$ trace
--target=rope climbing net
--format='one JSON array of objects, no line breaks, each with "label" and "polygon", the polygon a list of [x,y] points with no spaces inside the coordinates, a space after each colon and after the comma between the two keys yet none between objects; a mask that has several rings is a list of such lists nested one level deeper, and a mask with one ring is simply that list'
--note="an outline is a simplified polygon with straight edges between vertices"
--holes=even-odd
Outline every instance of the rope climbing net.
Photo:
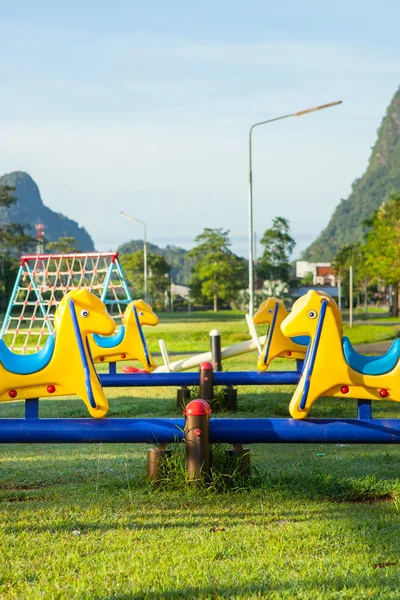
[{"label": "rope climbing net", "polygon": [[106,253],[44,254],[22,256],[20,266],[0,334],[0,338],[4,340],[12,351],[24,354],[38,351],[45,343],[49,334],[53,333],[54,314],[57,306],[66,293],[72,290],[84,288],[100,297],[106,305],[111,316],[120,323],[126,306],[132,299],[122,270],[118,260],[118,253]]}]

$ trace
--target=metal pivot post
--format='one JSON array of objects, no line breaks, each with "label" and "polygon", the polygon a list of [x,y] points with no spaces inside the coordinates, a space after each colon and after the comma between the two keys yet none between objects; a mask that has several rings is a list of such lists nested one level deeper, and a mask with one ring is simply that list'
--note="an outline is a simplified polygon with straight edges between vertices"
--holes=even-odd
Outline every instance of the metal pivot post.
[{"label": "metal pivot post", "polygon": [[200,366],[200,397],[210,403],[214,398],[214,384],[213,365],[209,362],[203,362]]},{"label": "metal pivot post", "polygon": [[221,343],[221,333],[218,329],[214,329],[210,331],[210,348],[212,357],[212,361],[213,367],[215,371],[222,371],[222,366]]},{"label": "metal pivot post", "polygon": [[209,479],[211,458],[210,456],[209,422],[211,410],[209,405],[205,400],[197,399],[190,402],[186,407],[184,412],[185,418],[186,465],[189,479],[206,481]]},{"label": "metal pivot post", "polygon": [[167,458],[171,456],[171,451],[166,448],[166,444],[160,444],[155,448],[148,449],[147,454],[147,475],[150,480],[157,481],[160,477],[160,472],[163,464]]},{"label": "metal pivot post", "polygon": [[181,386],[180,388],[177,388],[177,408],[182,409],[184,409],[188,402],[190,402],[191,398],[191,391],[189,387],[185,386]]},{"label": "metal pivot post", "polygon": [[244,448],[242,444],[235,444],[234,442],[232,450],[227,450],[227,454],[230,460],[233,464],[234,471],[241,477],[246,478],[250,475],[250,448]]}]

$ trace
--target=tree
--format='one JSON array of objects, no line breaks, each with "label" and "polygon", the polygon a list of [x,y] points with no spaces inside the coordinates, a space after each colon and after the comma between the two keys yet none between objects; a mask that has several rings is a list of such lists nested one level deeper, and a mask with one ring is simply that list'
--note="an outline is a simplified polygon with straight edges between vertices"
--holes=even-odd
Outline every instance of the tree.
[{"label": "tree", "polygon": [[78,242],[75,237],[69,236],[65,236],[59,238],[55,241],[47,243],[45,248],[47,252],[54,254],[64,254],[75,253],[77,252]]},{"label": "tree", "polygon": [[[148,294],[153,303],[163,298],[166,290],[169,286],[169,280],[170,266],[167,262],[164,257],[157,254],[147,253],[147,262],[148,276],[147,280],[148,286]],[[130,254],[125,254],[120,257],[120,263],[129,282],[136,290],[135,295],[139,295],[143,297],[144,293],[144,250],[139,250]]]},{"label": "tree", "polygon": [[[187,258],[188,251],[179,247],[171,245],[167,245],[163,248],[149,242],[147,242],[147,251],[153,254],[163,256],[170,266],[170,273],[174,283],[185,285],[189,285],[193,265],[191,260]],[[117,250],[120,256],[124,254],[131,254],[143,248],[143,240],[132,240],[121,245]]]},{"label": "tree", "polygon": [[289,260],[295,246],[295,241],[290,235],[290,228],[288,220],[282,217],[277,217],[273,219],[272,227],[266,230],[261,240],[261,244],[263,247],[263,253],[259,260],[257,267],[257,275],[265,279],[274,280],[280,280],[284,282],[289,282],[290,278],[290,265]]},{"label": "tree", "polygon": [[246,271],[244,259],[235,255],[230,249],[229,230],[205,228],[202,234],[195,238],[196,245],[187,255],[194,263],[190,284],[191,292],[195,300],[199,302],[213,302],[214,312],[218,310],[218,300],[225,302],[232,302],[239,291],[245,284]]},{"label": "tree", "polygon": [[[11,222],[0,221],[0,297],[3,307],[11,292],[15,279],[21,254],[31,249],[35,243],[35,239],[26,232],[26,228],[20,224]],[[14,193],[16,189],[8,185],[0,186],[0,209],[7,209],[17,201]]]},{"label": "tree", "polygon": [[[376,280],[384,281],[388,285],[394,286],[397,291],[399,291],[400,274],[400,194],[395,194],[388,203],[383,203],[381,206],[365,224],[370,228],[366,235],[366,241],[363,247],[363,251],[366,267],[371,275]],[[397,315],[399,311],[399,302],[398,293],[395,296],[395,304],[392,311]]]}]

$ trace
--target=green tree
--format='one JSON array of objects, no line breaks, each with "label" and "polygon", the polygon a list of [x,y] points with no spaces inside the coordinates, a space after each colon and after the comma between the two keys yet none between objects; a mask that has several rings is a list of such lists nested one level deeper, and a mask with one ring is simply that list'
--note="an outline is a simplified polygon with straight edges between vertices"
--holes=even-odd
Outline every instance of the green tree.
[{"label": "green tree", "polygon": [[300,285],[303,286],[313,286],[313,284],[314,278],[313,273],[307,273],[300,281]]},{"label": "green tree", "polygon": [[[148,294],[152,303],[156,303],[164,298],[165,290],[169,288],[169,280],[170,266],[163,256],[147,253],[147,264],[148,276],[147,280],[148,286]],[[120,263],[129,282],[135,290],[135,296],[144,296],[144,254],[143,250],[139,250],[130,254],[123,254],[120,258]]]},{"label": "green tree", "polygon": [[291,267],[289,261],[295,246],[295,241],[290,235],[290,230],[289,221],[282,217],[276,217],[273,220],[272,228],[266,230],[260,242],[263,247],[263,252],[259,260],[257,267],[257,272],[258,276],[264,279],[275,280],[280,280],[284,282],[289,282]]},{"label": "green tree", "polygon": [[245,284],[246,272],[246,264],[244,259],[235,255],[230,249],[229,230],[205,228],[202,234],[195,238],[196,246],[187,254],[188,258],[194,261],[193,269],[190,283],[191,293],[196,302],[213,302],[214,312],[218,310],[218,300],[225,302],[232,302]]},{"label": "green tree", "polygon": [[381,206],[365,224],[370,228],[366,235],[366,241],[363,247],[363,252],[365,265],[369,273],[375,280],[383,282],[387,285],[393,286],[397,290],[393,312],[397,315],[399,311],[399,300],[398,296],[400,277],[400,194],[395,194],[388,203],[383,203]]},{"label": "green tree", "polygon": [[53,254],[63,254],[76,253],[78,246],[78,242],[75,237],[69,236],[65,236],[59,238],[55,241],[47,243],[45,247],[46,251]]},{"label": "green tree", "polygon": [[[168,245],[163,248],[149,242],[147,242],[147,251],[150,253],[163,256],[171,267],[170,274],[175,284],[189,285],[190,278],[193,265],[191,260],[187,257],[188,251],[182,248],[172,245]],[[124,254],[131,254],[143,248],[143,240],[132,240],[121,245],[117,250],[120,256]]]},{"label": "green tree", "polygon": [[[27,233],[26,229],[23,225],[16,223],[4,221],[0,221],[0,297],[2,309],[4,309],[10,295],[14,283],[18,268],[20,256],[25,252],[31,250],[34,246],[35,238]],[[17,201],[14,193],[16,189],[8,185],[0,186],[0,209],[7,209]]]}]

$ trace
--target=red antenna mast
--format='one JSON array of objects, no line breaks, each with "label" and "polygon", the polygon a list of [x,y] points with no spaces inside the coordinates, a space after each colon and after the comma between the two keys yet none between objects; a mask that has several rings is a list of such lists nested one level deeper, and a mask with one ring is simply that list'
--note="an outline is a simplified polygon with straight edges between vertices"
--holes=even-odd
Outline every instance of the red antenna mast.
[{"label": "red antenna mast", "polygon": [[36,236],[37,242],[37,254],[43,254],[44,250],[44,232],[45,226],[38,220],[35,226],[36,232],[37,232]]}]

